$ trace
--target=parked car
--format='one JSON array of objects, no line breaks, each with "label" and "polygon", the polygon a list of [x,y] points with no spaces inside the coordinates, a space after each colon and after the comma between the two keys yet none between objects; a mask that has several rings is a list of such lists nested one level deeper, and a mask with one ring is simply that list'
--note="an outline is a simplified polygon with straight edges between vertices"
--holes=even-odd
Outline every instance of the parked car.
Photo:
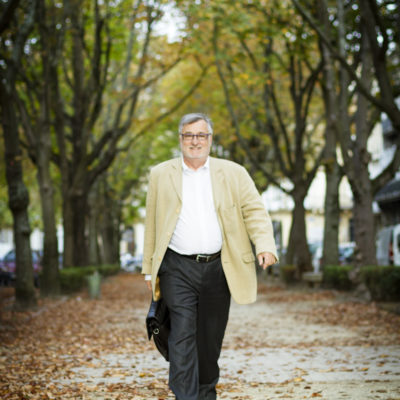
[{"label": "parked car", "polygon": [[393,265],[400,266],[400,224],[391,226],[385,227],[380,230],[377,235],[377,239],[376,243],[377,253],[376,255],[378,264],[384,266]]},{"label": "parked car", "polygon": [[122,269],[128,271],[130,270],[130,266],[133,262],[133,256],[129,253],[124,253],[120,255],[120,264]]},{"label": "parked car", "polygon": [[125,253],[120,256],[120,258],[121,268],[126,271],[131,272],[138,272],[141,270],[143,258],[143,255],[139,255],[133,256],[129,253]]},{"label": "parked car", "polygon": [[[342,265],[347,265],[352,263],[354,255],[355,243],[353,242],[349,242],[347,243],[343,243],[339,244],[338,253],[339,251],[339,263]],[[311,243],[309,245],[312,261],[313,269],[315,273],[321,272],[321,268],[323,252],[323,243],[319,242]]]},{"label": "parked car", "polygon": [[[11,284],[16,278],[16,256],[14,248],[13,250],[10,250],[0,262],[0,284],[7,285]],[[36,251],[32,251],[32,261],[34,273],[34,281],[36,286],[38,286],[38,280],[39,274],[42,269],[40,252]]]},{"label": "parked car", "polygon": [[132,263],[134,271],[139,272],[141,271],[142,267],[143,260],[143,256],[144,255],[140,254],[133,257],[133,263]]}]

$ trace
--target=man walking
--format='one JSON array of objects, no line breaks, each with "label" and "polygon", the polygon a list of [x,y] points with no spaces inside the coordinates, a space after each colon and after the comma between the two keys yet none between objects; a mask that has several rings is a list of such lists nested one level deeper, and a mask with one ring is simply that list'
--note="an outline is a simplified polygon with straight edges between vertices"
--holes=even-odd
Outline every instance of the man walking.
[{"label": "man walking", "polygon": [[161,295],[169,308],[171,323],[171,330],[168,343],[170,364],[169,385],[178,400],[215,400],[219,372],[218,361],[228,317],[231,297],[240,305],[256,301],[257,283],[254,257],[250,241],[254,244],[259,265],[264,269],[277,261],[276,251],[271,221],[253,182],[243,167],[230,161],[209,157],[212,141],[213,128],[211,120],[204,114],[194,113],[183,116],[179,125],[180,143],[182,158],[170,160],[160,164],[151,170],[147,196],[143,266],[142,270],[155,299]]}]

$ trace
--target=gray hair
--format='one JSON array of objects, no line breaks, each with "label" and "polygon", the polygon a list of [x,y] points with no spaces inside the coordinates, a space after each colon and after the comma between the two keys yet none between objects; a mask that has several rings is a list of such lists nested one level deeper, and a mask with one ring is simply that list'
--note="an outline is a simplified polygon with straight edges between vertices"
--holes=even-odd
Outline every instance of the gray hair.
[{"label": "gray hair", "polygon": [[209,131],[209,133],[213,134],[213,124],[210,118],[206,115],[202,113],[191,113],[184,115],[181,119],[179,125],[179,132],[181,135],[184,126],[190,124],[194,123],[198,121],[203,120],[207,123]]}]

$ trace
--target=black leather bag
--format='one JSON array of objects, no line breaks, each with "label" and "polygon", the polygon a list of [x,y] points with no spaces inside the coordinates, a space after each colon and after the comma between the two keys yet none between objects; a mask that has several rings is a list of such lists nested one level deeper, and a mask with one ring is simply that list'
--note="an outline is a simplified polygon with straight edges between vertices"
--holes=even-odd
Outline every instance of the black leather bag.
[{"label": "black leather bag", "polygon": [[146,319],[146,324],[149,341],[153,337],[154,342],[158,350],[165,359],[169,362],[168,343],[168,338],[170,331],[170,321],[168,308],[162,298],[157,301],[152,300],[150,306]]}]

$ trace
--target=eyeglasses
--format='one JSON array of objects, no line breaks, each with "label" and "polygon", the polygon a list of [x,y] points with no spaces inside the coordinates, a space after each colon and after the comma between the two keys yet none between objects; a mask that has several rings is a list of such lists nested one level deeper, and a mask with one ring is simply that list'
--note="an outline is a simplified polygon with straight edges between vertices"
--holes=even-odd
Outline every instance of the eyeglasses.
[{"label": "eyeglasses", "polygon": [[183,141],[188,142],[192,141],[195,137],[197,139],[200,141],[206,141],[211,134],[209,133],[200,133],[196,134],[188,133],[184,133],[180,135],[183,139]]}]

